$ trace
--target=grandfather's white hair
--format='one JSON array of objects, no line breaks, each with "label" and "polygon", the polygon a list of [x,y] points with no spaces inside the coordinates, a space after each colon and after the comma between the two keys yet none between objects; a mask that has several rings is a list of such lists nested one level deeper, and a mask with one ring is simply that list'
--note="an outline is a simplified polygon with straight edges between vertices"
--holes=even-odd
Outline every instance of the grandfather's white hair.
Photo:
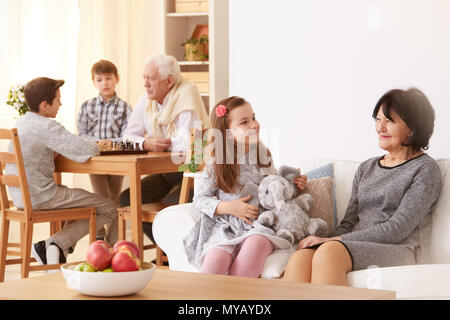
[{"label": "grandfather's white hair", "polygon": [[177,83],[180,77],[180,67],[175,57],[169,55],[163,54],[157,54],[147,58],[145,62],[145,66],[152,64],[158,68],[158,72],[162,79],[167,79],[171,74],[174,79],[174,83]]}]

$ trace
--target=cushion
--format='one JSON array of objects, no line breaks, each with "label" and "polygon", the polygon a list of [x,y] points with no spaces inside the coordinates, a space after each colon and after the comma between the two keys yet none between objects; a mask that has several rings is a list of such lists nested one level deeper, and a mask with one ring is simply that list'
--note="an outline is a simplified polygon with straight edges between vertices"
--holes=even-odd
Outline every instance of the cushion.
[{"label": "cushion", "polygon": [[333,186],[333,182],[332,178],[328,177],[320,178],[308,181],[306,189],[301,193],[309,193],[314,198],[314,202],[308,214],[312,218],[321,218],[327,223],[328,227],[328,233],[334,232],[335,226],[334,203]]},{"label": "cushion", "polygon": [[[334,193],[334,181],[333,176],[334,168],[331,163],[305,173],[308,178],[307,187],[302,193],[310,193],[314,199],[314,203],[309,212],[309,216],[312,218],[322,218],[329,226],[328,231],[333,232],[336,224],[336,207]],[[290,257],[297,249],[297,244],[295,244],[289,249],[282,250],[282,249],[275,250],[270,256],[266,258],[264,267],[260,277],[264,278],[275,279],[281,277]]]},{"label": "cushion", "polygon": [[363,288],[396,291],[396,299],[450,299],[450,286],[446,285],[450,282],[450,264],[425,264],[423,265],[412,265],[388,267],[378,268],[380,267],[374,267],[362,270],[354,271],[347,273],[347,278],[349,286]]},{"label": "cushion", "polygon": [[307,187],[304,192],[312,195],[314,199],[314,204],[309,212],[310,218],[322,218],[329,226],[328,232],[332,232],[337,224],[337,213],[335,191],[334,171],[334,167],[332,163],[328,164],[304,173],[308,178]]},{"label": "cushion", "polygon": [[325,165],[308,171],[304,173],[308,178],[308,180],[311,180],[320,178],[325,177],[329,177],[333,178],[334,176],[334,167],[332,163],[329,163]]},{"label": "cushion", "polygon": [[271,279],[276,279],[280,278],[284,271],[290,257],[297,249],[297,244],[295,244],[289,249],[277,249],[270,255],[266,258],[261,276],[262,278]]}]

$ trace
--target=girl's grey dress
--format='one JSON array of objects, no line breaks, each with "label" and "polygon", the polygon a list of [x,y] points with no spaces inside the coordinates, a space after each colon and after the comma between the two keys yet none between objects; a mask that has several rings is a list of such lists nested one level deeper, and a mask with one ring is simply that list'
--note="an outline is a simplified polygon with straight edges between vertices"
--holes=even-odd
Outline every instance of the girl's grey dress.
[{"label": "girl's grey dress", "polygon": [[[189,262],[194,266],[201,267],[205,253],[212,247],[220,247],[235,256],[239,249],[239,244],[250,235],[261,234],[267,237],[273,244],[275,249],[288,249],[292,246],[288,241],[277,236],[273,230],[267,227],[261,225],[255,220],[251,226],[233,215],[214,215],[217,206],[220,201],[232,201],[247,195],[239,192],[233,193],[226,193],[216,187],[214,169],[212,163],[208,162],[204,169],[202,177],[195,178],[194,187],[194,196],[193,201],[194,207],[203,213],[192,229],[183,240],[184,248]],[[237,160],[240,165],[240,170],[238,180],[240,186],[244,186],[246,182],[251,182],[258,185],[264,176],[277,173],[275,167],[267,168],[260,168],[254,164],[249,164],[248,156],[241,156],[242,158]]]},{"label": "girl's grey dress", "polygon": [[427,263],[428,257],[428,250],[431,234],[431,213],[437,202],[440,191],[440,170],[436,162],[428,154],[423,154],[395,167],[385,167],[380,164],[381,157],[371,158],[360,165],[354,177],[352,195],[344,218],[332,236],[340,235],[351,256],[354,270],[364,269],[372,265],[381,267],[422,263]]}]

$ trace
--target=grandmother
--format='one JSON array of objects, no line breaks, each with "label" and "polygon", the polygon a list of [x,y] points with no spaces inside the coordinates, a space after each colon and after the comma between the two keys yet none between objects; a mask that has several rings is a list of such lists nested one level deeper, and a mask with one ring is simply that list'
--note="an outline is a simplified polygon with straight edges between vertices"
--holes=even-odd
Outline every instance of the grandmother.
[{"label": "grandmother", "polygon": [[425,153],[434,128],[435,112],[426,96],[418,89],[412,88],[406,91],[397,89],[391,90],[384,94],[377,103],[373,111],[379,147],[388,153],[364,161],[358,168],[353,181],[352,194],[345,216],[335,232],[326,237],[309,236],[299,242],[298,249],[290,258],[284,276],[285,280],[337,285],[347,285],[347,272],[364,269],[372,265],[382,267],[426,263],[428,258],[427,248],[431,237],[431,213],[437,202],[440,191],[440,170],[435,160]]},{"label": "grandmother", "polygon": [[[201,121],[204,128],[209,127],[209,119],[202,99],[196,85],[184,79],[180,74],[180,68],[177,61],[174,57],[163,54],[159,54],[147,59],[143,74],[145,90],[131,114],[123,138],[138,144],[141,149],[156,152],[173,151],[171,152],[187,151],[190,143],[190,133],[195,121]],[[183,175],[182,171],[177,173],[157,174],[147,176],[141,180],[142,198],[142,203],[150,203],[162,198],[165,203],[177,204]],[[119,197],[120,206],[128,206],[130,202],[130,190],[126,189]],[[151,223],[143,222],[143,231],[153,242]]]}]

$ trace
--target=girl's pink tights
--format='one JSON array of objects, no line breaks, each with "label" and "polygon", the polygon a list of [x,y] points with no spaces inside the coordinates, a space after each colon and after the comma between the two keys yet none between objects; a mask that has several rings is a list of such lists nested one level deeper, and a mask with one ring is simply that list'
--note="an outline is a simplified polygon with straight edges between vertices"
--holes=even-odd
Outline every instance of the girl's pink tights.
[{"label": "girl's pink tights", "polygon": [[225,274],[244,277],[258,277],[262,271],[266,257],[272,253],[274,248],[272,242],[262,235],[252,235],[245,239],[242,244],[241,248],[233,262],[231,254],[220,248],[212,248],[206,253],[201,270],[202,273],[219,274]]}]

